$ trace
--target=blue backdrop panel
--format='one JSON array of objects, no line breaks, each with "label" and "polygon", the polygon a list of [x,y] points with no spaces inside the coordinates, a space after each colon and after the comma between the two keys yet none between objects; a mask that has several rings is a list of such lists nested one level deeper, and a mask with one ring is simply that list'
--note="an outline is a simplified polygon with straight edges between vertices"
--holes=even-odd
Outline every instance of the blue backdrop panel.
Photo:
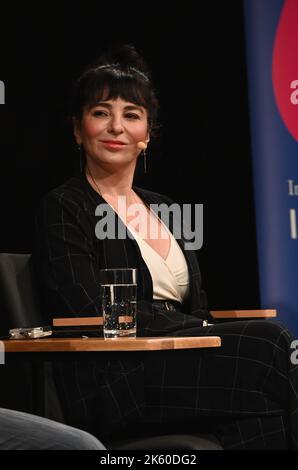
[{"label": "blue backdrop panel", "polygon": [[257,222],[257,234],[261,300],[262,308],[276,308],[278,312],[278,319],[288,326],[298,336],[298,154],[298,0],[245,0],[244,5],[250,110],[255,202]]}]

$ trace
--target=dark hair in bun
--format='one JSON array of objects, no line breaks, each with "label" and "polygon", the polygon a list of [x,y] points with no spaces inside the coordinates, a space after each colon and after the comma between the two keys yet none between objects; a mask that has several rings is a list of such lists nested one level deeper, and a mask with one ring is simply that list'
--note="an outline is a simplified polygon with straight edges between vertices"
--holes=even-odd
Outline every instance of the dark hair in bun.
[{"label": "dark hair in bun", "polygon": [[144,107],[147,111],[148,115],[148,121],[151,132],[157,127],[157,122],[158,102],[154,92],[149,69],[141,56],[136,50],[134,46],[129,44],[124,44],[113,46],[87,67],[75,83],[71,108],[71,115],[80,121],[85,107],[91,107],[104,98],[106,100],[120,98]]}]

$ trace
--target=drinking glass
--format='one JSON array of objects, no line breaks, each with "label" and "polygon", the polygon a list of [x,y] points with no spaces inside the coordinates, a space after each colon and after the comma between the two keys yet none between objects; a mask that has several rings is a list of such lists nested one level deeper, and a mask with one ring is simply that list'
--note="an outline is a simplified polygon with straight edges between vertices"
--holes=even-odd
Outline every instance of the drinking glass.
[{"label": "drinking glass", "polygon": [[100,269],[100,279],[103,319],[103,326],[104,338],[136,337],[136,322],[137,300],[137,268],[119,268],[115,269]]}]

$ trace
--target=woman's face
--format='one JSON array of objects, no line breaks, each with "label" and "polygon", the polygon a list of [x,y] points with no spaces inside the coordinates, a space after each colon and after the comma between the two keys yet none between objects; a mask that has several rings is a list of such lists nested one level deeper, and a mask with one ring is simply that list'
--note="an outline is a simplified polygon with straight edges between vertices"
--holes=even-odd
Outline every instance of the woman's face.
[{"label": "woman's face", "polygon": [[97,105],[91,108],[85,108],[81,121],[76,123],[74,129],[76,140],[79,145],[83,145],[87,161],[91,159],[95,164],[96,162],[117,164],[129,163],[136,159],[141,150],[136,146],[139,141],[149,142],[148,119],[147,112],[145,108],[119,98],[115,99],[100,101]]}]

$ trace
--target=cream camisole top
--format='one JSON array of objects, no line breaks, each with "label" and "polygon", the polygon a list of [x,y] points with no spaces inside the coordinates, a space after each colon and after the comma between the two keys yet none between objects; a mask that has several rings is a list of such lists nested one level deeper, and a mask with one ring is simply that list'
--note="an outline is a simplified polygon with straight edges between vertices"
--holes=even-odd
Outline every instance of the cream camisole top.
[{"label": "cream camisole top", "polygon": [[153,285],[153,299],[158,300],[169,299],[181,302],[187,294],[189,289],[189,276],[187,264],[183,253],[179,245],[174,237],[167,227],[163,224],[170,237],[170,247],[166,260],[161,256],[144,240],[139,232],[137,232],[130,227],[129,228],[139,246],[143,258],[151,274]]}]

